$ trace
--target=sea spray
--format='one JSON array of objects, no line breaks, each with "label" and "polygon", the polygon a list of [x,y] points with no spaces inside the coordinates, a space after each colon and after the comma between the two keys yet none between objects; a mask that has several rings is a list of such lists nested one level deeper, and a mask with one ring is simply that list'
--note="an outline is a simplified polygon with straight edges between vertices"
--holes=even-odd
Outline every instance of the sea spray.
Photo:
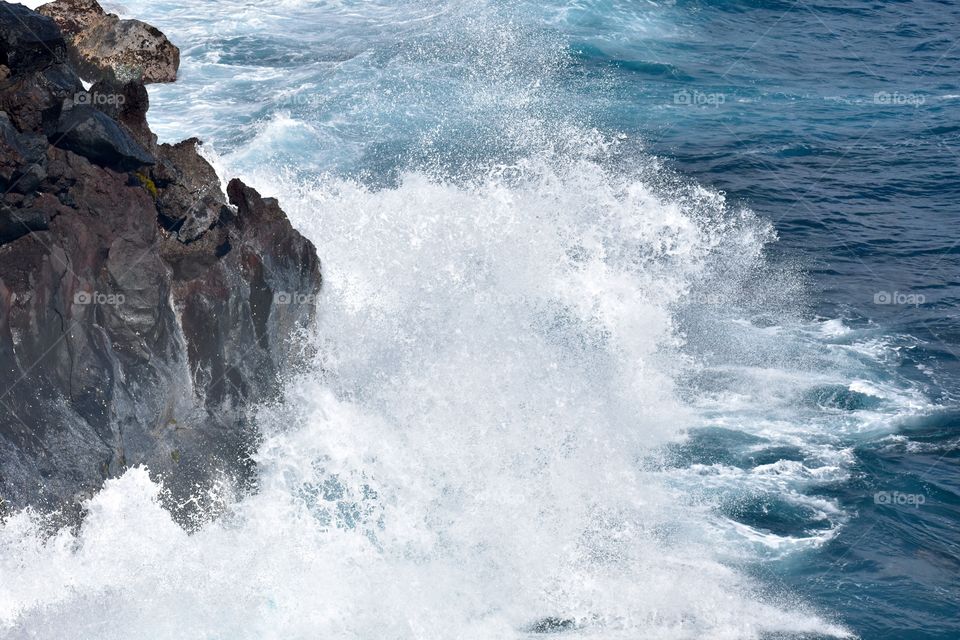
[{"label": "sea spray", "polygon": [[[511,638],[561,628],[568,637],[757,638],[778,634],[845,635],[821,612],[747,574],[765,560],[795,557],[832,539],[850,516],[836,499],[810,494],[850,477],[854,435],[891,432],[901,418],[927,410],[921,394],[890,374],[896,347],[879,332],[804,314],[805,288],[795,266],[769,259],[772,226],[720,194],[674,175],[644,150],[644,140],[603,125],[601,104],[625,107],[606,67],[633,67],[557,34],[500,3],[447,3],[430,8],[394,3],[293,3],[283,12],[225,2],[163,6],[158,24],[186,49],[182,79],[160,88],[151,118],[166,139],[182,138],[184,121],[195,121],[223,164],[281,202],[323,258],[326,278],[315,335],[318,359],[286,381],[284,405],[262,408],[258,492],[227,504],[226,513],[189,535],[174,526],[156,499],[161,489],[135,468],[93,497],[83,528],[48,537],[26,512],[10,516],[0,530],[0,618],[4,635],[41,637],[434,638]],[[789,531],[773,531],[752,515],[772,506],[798,523]],[[548,14],[590,32],[594,15],[562,8]],[[626,9],[603,16],[612,21],[628,13],[630,27],[653,34],[655,20]],[[658,66],[673,78],[682,71],[666,63]]]},{"label": "sea spray", "polygon": [[229,505],[227,513],[190,536],[174,525],[157,501],[158,488],[141,468],[111,482],[88,503],[89,516],[76,535],[65,531],[46,541],[21,513],[4,525],[3,585],[35,585],[6,592],[1,617],[14,635],[28,629],[43,637],[121,637],[133,628],[151,637],[175,637],[186,628],[199,637],[519,638],[541,619],[570,620],[570,633],[616,637],[758,637],[769,630],[843,634],[795,602],[774,600],[743,574],[720,561],[725,549],[710,534],[714,516],[649,467],[651,455],[696,424],[695,414],[676,395],[675,378],[690,366],[671,311],[723,261],[757,262],[768,234],[762,222],[726,207],[721,197],[664,196],[637,179],[613,175],[585,157],[562,164],[533,159],[460,185],[409,172],[392,189],[372,189],[344,180],[282,185],[286,206],[325,258],[326,278],[316,335],[319,357],[308,372],[289,379],[284,405],[262,409],[258,492]]}]

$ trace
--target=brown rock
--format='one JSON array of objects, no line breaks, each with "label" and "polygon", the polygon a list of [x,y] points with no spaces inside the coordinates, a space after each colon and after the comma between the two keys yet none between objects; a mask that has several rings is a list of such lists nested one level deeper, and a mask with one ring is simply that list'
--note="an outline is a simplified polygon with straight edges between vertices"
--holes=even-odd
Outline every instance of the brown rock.
[{"label": "brown rock", "polygon": [[[281,374],[295,364],[300,349],[293,340],[312,323],[321,277],[314,246],[293,229],[277,202],[234,180],[228,185],[229,201],[213,168],[200,155],[196,138],[174,145],[158,145],[146,122],[147,96],[142,82],[102,78],[88,92],[81,89],[74,68],[52,57],[37,65],[30,57],[41,43],[57,43],[50,19],[19,10],[23,19],[48,30],[31,35],[20,21],[0,22],[0,42],[8,60],[19,61],[0,82],[0,319],[0,494],[6,509],[27,506],[61,508],[135,464],[143,464],[170,489],[168,505],[186,522],[192,510],[202,509],[211,479],[233,478],[241,488],[252,476],[250,453],[257,440],[254,406],[281,397]],[[84,12],[65,12],[63,0],[46,11],[78,34],[88,33],[106,20],[90,1],[70,0],[69,6],[87,7]]]},{"label": "brown rock", "polygon": [[179,50],[156,28],[139,20],[121,19],[114,14],[107,14],[95,0],[58,0],[38,7],[38,12],[53,19],[66,36],[70,57],[81,77],[89,81],[106,80],[122,83],[133,81],[147,83],[175,81],[179,65]]}]

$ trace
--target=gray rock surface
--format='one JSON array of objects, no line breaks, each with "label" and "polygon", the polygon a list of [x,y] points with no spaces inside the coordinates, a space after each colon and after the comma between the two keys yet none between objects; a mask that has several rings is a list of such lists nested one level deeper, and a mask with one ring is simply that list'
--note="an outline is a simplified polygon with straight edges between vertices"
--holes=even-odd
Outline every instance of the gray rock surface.
[{"label": "gray rock surface", "polygon": [[90,105],[75,105],[61,113],[55,128],[49,136],[50,142],[56,146],[76,153],[102,166],[113,168],[119,171],[127,171],[155,163],[155,159],[142,147],[116,122],[101,111]]},{"label": "gray rock surface", "polygon": [[88,81],[107,80],[122,82],[138,81],[145,83],[175,81],[179,65],[179,50],[156,28],[139,20],[121,19],[114,14],[106,13],[95,0],[58,0],[38,7],[38,12],[53,19],[65,35],[71,60],[82,77]]},{"label": "gray rock surface", "polygon": [[4,10],[0,12],[0,58],[9,71],[22,72],[32,69],[45,67],[53,62],[64,62],[66,58],[66,45],[56,25],[20,4],[7,4]]},{"label": "gray rock surface", "polygon": [[[144,464],[166,484],[168,505],[185,524],[208,507],[206,489],[220,481],[242,489],[254,478],[249,455],[258,438],[252,407],[281,398],[280,376],[297,362],[299,334],[311,325],[322,276],[313,245],[294,230],[277,203],[234,179],[225,192],[212,167],[199,155],[199,141],[191,139],[176,145],[158,145],[146,122],[147,96],[142,83],[103,79],[85,93],[73,68],[56,57],[65,45],[50,34],[58,29],[52,19],[1,2],[0,15],[11,10],[25,20],[0,22],[0,50],[10,64],[0,78],[0,366],[0,510],[28,506],[78,513],[79,500],[132,465]],[[34,61],[39,41],[54,54]],[[283,294],[297,293],[290,304]]]}]

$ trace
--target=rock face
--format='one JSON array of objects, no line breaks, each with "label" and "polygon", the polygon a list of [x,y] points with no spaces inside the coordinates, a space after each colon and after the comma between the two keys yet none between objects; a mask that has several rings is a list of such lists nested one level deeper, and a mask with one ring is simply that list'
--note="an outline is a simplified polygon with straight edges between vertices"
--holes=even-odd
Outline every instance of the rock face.
[{"label": "rock face", "polygon": [[55,127],[48,137],[52,144],[80,155],[99,165],[114,168],[120,171],[129,171],[143,166],[156,164],[154,158],[129,135],[123,129],[119,124],[102,112],[89,105],[80,104],[64,110]]},{"label": "rock face", "polygon": [[[293,365],[301,348],[296,339],[311,323],[321,278],[314,247],[294,230],[274,199],[264,198],[235,178],[225,192],[213,168],[198,154],[199,141],[192,139],[174,145],[158,144],[146,123],[148,97],[142,83],[104,76],[87,93],[64,53],[68,48],[53,19],[7,3],[0,9],[0,283],[0,507],[62,507],[76,501],[131,465],[144,464],[170,488],[169,505],[185,519],[213,480],[224,478],[243,484],[251,478],[250,448],[257,442],[251,407],[280,397],[279,374]],[[58,2],[57,22],[85,32],[97,20],[84,13],[72,15]]]},{"label": "rock face", "polygon": [[0,38],[5,44],[3,64],[12,69],[25,70],[29,68],[42,68],[52,61],[62,62],[66,56],[66,48],[63,38],[54,24],[19,4],[9,5],[0,17]]},{"label": "rock face", "polygon": [[66,38],[71,61],[80,75],[87,81],[108,80],[119,82],[139,81],[145,83],[175,81],[179,65],[179,50],[158,29],[138,20],[121,19],[114,14],[107,14],[95,0],[59,0],[38,7],[38,12],[53,19]]}]

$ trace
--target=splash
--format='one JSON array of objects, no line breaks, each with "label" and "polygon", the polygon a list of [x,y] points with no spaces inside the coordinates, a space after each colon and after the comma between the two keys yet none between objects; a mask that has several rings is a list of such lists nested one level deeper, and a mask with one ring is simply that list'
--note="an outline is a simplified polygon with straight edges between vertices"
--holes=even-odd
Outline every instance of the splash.
[{"label": "splash", "polygon": [[559,630],[573,637],[748,638],[774,632],[844,635],[844,631],[786,597],[774,597],[723,560],[734,551],[710,534],[715,515],[663,478],[656,453],[696,423],[696,412],[678,396],[677,377],[691,365],[675,321],[676,309],[722,265],[748,274],[761,259],[770,229],[747,212],[730,210],[719,195],[691,187],[668,198],[640,180],[614,176],[586,155],[564,164],[536,159],[497,168],[481,179],[452,183],[419,173],[404,174],[395,188],[377,190],[332,177],[319,184],[280,184],[292,215],[325,257],[326,283],[315,337],[320,355],[306,373],[289,379],[285,405],[262,409],[259,492],[230,504],[226,515],[189,535],[171,521],[146,470],[133,468],[92,498],[80,532],[45,537],[30,513],[15,514],[0,528],[0,621],[7,634],[40,637],[192,637],[507,638]]},{"label": "splash", "polygon": [[[261,408],[258,493],[226,501],[224,515],[187,535],[160,506],[161,488],[137,467],[92,497],[81,529],[47,534],[39,517],[22,511],[0,523],[0,636],[52,638],[521,638],[548,632],[595,638],[746,638],[850,635],[827,616],[750,577],[749,567],[823,545],[849,518],[839,504],[810,491],[849,477],[851,436],[893,430],[897,419],[927,409],[921,397],[889,374],[890,349],[881,336],[848,328],[838,319],[804,320],[802,276],[766,255],[775,238],[770,223],[669,172],[638,143],[599,125],[595,104],[617,99],[614,84],[573,54],[568,40],[525,19],[533,3],[447,2],[428,8],[410,3],[291,2],[284,13],[236,2],[131,5],[131,13],[153,20],[185,48],[181,81],[154,89],[151,122],[166,139],[180,139],[187,120],[220,152],[215,164],[274,196],[317,247],[326,273],[318,323],[309,338],[318,358],[289,375],[283,406]],[[691,441],[702,431],[727,437],[750,461],[701,459]],[[745,517],[774,503],[800,525],[775,533]],[[552,20],[593,28],[591,12],[556,8]],[[632,9],[603,15],[637,25]]]}]

